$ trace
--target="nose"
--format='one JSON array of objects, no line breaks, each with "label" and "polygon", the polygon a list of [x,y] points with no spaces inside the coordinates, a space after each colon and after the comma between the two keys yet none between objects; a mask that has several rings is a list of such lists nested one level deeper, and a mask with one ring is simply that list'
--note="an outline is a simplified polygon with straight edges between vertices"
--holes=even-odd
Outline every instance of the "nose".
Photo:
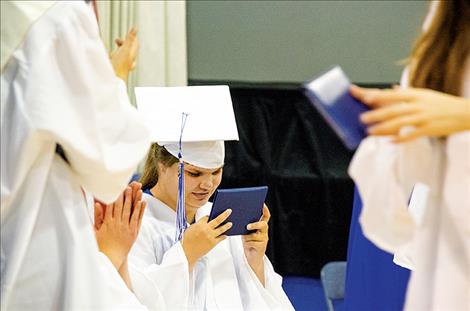
[{"label": "nose", "polygon": [[206,190],[210,190],[213,186],[213,180],[212,176],[208,176],[208,177],[201,181],[200,186],[200,188]]}]

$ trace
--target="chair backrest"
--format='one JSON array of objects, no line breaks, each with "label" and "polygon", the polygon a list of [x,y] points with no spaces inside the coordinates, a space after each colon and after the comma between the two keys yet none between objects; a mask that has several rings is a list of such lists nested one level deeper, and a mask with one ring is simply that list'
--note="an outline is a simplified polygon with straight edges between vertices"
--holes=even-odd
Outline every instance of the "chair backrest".
[{"label": "chair backrest", "polygon": [[333,300],[340,299],[344,299],[345,280],[346,274],[346,261],[340,261],[338,262],[332,262],[325,264],[321,270],[320,276],[322,284],[324,291],[325,297],[329,310],[332,311],[334,310],[333,305]]}]

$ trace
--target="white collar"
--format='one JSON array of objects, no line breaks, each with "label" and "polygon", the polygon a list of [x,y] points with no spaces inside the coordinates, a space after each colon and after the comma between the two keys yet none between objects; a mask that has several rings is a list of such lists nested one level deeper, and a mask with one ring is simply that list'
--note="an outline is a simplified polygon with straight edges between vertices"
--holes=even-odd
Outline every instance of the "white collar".
[{"label": "white collar", "polygon": [[[145,212],[147,215],[160,221],[174,226],[176,222],[176,212],[170,207],[158,199],[151,195],[144,193],[143,198],[147,203],[148,205]],[[196,221],[205,216],[209,215],[213,204],[209,202],[197,210],[195,217]]]}]

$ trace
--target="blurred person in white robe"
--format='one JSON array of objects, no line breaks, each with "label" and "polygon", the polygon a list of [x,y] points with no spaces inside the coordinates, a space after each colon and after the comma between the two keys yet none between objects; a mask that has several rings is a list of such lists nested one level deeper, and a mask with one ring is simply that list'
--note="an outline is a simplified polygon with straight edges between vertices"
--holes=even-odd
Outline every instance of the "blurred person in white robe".
[{"label": "blurred person in white robe", "polygon": [[132,30],[113,53],[111,61],[99,36],[97,21],[92,6],[84,1],[1,1],[1,277],[1,310],[99,310],[140,309],[144,308],[128,288],[109,258],[99,251],[89,211],[93,209],[94,198],[106,203],[114,202],[125,188],[138,163],[142,159],[149,147],[148,133],[127,97],[125,81],[134,64],[138,43]]},{"label": "blurred person in white robe", "polygon": [[[238,135],[229,92],[227,87],[225,97],[217,97],[222,86],[203,86],[171,89],[156,88],[155,93],[149,92],[146,98],[153,113],[142,107],[140,92],[136,90],[138,108],[146,115],[152,114],[167,120],[167,124],[150,120],[156,134],[151,140],[160,142],[153,144],[148,156],[141,181],[144,192],[143,198],[147,203],[141,231],[131,251],[130,262],[141,268],[146,275],[154,280],[162,294],[169,310],[294,310],[282,287],[282,277],[277,274],[265,254],[268,240],[268,223],[270,216],[268,208],[264,207],[260,221],[250,224],[248,228],[256,231],[248,235],[227,237],[223,234],[231,227],[231,222],[218,226],[231,214],[229,209],[211,221],[207,220],[213,204],[208,201],[221,182],[225,155],[224,140],[238,140]],[[190,110],[182,135],[178,124],[172,124],[185,109]],[[178,231],[178,218],[189,225],[180,240],[175,241]],[[183,211],[186,218],[181,219],[178,203],[184,201]],[[174,133],[165,137],[164,130]],[[179,174],[184,175],[184,182],[179,180]],[[184,190],[178,187],[179,181],[184,185]],[[177,142],[180,134],[182,138],[181,145]],[[185,164],[182,169],[180,160]]]},{"label": "blurred person in white robe", "polygon": [[[363,209],[360,220],[364,234],[379,247],[397,255],[397,261],[412,270],[405,305],[405,310],[470,310],[470,302],[470,204],[470,39],[470,3],[466,1],[439,1],[432,4],[432,14],[412,53],[407,71],[405,71],[403,89],[378,90],[353,87],[351,93],[374,109],[361,116],[362,121],[369,125],[370,136],[362,142],[351,163],[349,173],[357,184],[363,203]],[[429,195],[422,210],[408,210],[408,199],[414,186],[418,184],[427,186]]]}]

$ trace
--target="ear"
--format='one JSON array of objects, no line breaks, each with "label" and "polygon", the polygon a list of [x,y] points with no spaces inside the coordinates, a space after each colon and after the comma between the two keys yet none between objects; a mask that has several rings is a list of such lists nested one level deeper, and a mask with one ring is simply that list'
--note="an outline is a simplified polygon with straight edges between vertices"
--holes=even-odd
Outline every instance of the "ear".
[{"label": "ear", "polygon": [[158,174],[160,175],[165,174],[168,168],[162,163],[159,162],[157,165],[158,165]]}]

